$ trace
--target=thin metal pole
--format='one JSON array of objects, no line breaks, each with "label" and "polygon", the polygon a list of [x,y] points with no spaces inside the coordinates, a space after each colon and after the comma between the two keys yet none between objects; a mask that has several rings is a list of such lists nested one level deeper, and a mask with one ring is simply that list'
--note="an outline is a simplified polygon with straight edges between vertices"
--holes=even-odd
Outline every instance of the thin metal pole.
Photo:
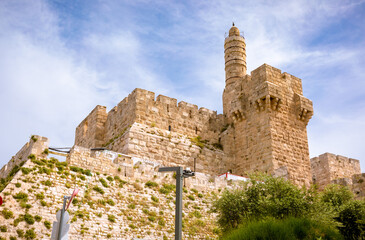
[{"label": "thin metal pole", "polygon": [[175,240],[181,240],[182,238],[182,182],[184,177],[183,176],[183,169],[182,167],[178,167],[178,169],[176,172],[176,203],[175,222]]},{"label": "thin metal pole", "polygon": [[63,226],[62,221],[63,223],[64,214],[65,210],[66,202],[68,198],[67,196],[64,196],[63,206],[61,210],[61,213],[59,225],[58,236],[58,240],[61,240],[62,224]]}]

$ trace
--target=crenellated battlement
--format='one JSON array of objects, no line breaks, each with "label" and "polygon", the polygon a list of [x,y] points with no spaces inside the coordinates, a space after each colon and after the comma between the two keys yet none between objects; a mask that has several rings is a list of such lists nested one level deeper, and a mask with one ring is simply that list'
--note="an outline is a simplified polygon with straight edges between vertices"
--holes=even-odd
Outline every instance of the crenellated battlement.
[{"label": "crenellated battlement", "polygon": [[91,112],[79,125],[76,130],[76,135],[75,144],[80,146],[89,147],[99,147],[108,145],[114,139],[121,136],[127,128],[135,122],[173,132],[182,133],[188,136],[193,137],[200,135],[205,139],[217,142],[219,130],[223,127],[223,117],[216,112],[203,107],[200,108],[196,105],[182,101],[177,103],[177,99],[168,97],[163,95],[158,95],[155,99],[155,93],[144,89],[136,88],[116,106],[106,113],[106,107],[98,105]]}]

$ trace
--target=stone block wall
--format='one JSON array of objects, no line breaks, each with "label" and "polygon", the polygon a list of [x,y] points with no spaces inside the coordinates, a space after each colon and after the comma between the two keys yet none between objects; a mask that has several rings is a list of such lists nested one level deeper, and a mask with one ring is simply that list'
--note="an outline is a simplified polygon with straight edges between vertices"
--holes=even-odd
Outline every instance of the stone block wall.
[{"label": "stone block wall", "polygon": [[47,138],[45,137],[40,136],[36,135],[33,135],[27,143],[18,151],[16,155],[12,157],[10,161],[1,168],[0,173],[0,178],[6,178],[11,170],[17,165],[19,166],[22,162],[27,161],[29,156],[32,154],[36,157],[46,157],[46,154],[43,153],[45,149],[48,149],[49,142]]},{"label": "stone block wall", "polygon": [[106,107],[98,105],[91,112],[78,126],[76,129],[75,138],[75,145],[83,146],[89,148],[100,147],[105,141],[105,123],[107,119]]},{"label": "stone block wall", "polygon": [[226,86],[223,96],[224,104],[224,115],[227,119],[227,123],[233,125],[234,129],[231,134],[235,145],[228,154],[234,157],[234,173],[241,175],[245,172],[256,171],[272,173],[286,166],[288,178],[298,185],[303,185],[310,186],[311,179],[310,164],[306,126],[313,113],[313,110],[311,101],[302,96],[302,91],[301,80],[287,73],[283,73],[278,69],[265,64],[251,72],[251,76],[248,75]]},{"label": "stone block wall", "polygon": [[75,145],[87,147],[99,147],[107,145],[111,142],[118,138],[134,123],[139,123],[169,131],[187,135],[188,136],[201,136],[212,141],[218,141],[218,136],[223,126],[223,116],[214,111],[204,108],[199,108],[195,105],[184,102],[177,103],[176,99],[160,95],[155,100],[155,94],[149,91],[137,88],[126,98],[122,101],[108,113],[106,113],[106,108],[102,106],[97,106],[80,124],[76,130]]},{"label": "stone block wall", "polygon": [[352,176],[361,173],[359,160],[354,159],[342,156],[329,153],[325,153],[311,159],[311,165],[313,178],[313,182],[318,185],[319,188],[322,189],[328,184],[330,184],[334,180],[338,179],[347,178],[352,179]]}]

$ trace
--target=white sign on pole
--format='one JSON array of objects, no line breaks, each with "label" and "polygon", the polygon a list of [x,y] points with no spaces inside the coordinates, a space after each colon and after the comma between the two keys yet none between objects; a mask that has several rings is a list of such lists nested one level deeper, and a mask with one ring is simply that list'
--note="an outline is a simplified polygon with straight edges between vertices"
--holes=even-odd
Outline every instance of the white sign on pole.
[{"label": "white sign on pole", "polygon": [[62,227],[61,239],[59,240],[67,240],[68,238],[68,233],[70,226],[71,225],[66,223],[69,219],[69,214],[66,210],[64,213],[63,219],[62,223],[60,223],[61,211],[60,209],[56,214],[56,217],[57,221],[54,221],[53,224],[51,239],[52,240],[57,240],[58,236],[59,224],[63,224]]}]

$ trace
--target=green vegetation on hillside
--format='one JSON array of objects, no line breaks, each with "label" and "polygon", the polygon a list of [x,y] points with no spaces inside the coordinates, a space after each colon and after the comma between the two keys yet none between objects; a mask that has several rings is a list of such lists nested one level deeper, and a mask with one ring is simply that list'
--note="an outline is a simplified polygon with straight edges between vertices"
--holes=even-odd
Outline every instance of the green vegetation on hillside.
[{"label": "green vegetation on hillside", "polygon": [[215,201],[213,205],[213,211],[218,213],[218,221],[223,233],[223,239],[336,239],[364,239],[365,235],[365,201],[356,201],[351,191],[343,186],[333,185],[329,185],[322,193],[313,188],[309,189],[299,188],[286,180],[265,175],[253,175],[250,181],[244,183],[241,188],[224,191],[221,198]]}]

